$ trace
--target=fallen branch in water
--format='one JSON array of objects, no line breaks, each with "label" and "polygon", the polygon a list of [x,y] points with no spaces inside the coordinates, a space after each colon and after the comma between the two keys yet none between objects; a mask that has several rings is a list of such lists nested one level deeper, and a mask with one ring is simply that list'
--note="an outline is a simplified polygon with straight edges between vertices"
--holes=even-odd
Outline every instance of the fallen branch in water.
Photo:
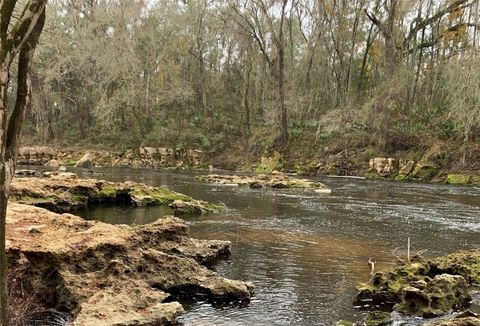
[{"label": "fallen branch in water", "polygon": [[392,253],[393,257],[394,255],[395,257],[396,258],[398,263],[403,263],[406,261],[400,257],[400,256],[396,254],[397,250],[399,250],[399,247],[398,247],[394,249]]}]

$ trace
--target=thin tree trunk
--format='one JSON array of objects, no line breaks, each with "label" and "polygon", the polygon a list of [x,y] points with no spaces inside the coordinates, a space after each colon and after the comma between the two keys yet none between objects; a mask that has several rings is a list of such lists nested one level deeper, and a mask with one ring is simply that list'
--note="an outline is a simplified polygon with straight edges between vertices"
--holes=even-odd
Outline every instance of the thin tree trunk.
[{"label": "thin tree trunk", "polygon": [[[0,125],[1,129],[0,136],[0,326],[9,326],[8,305],[8,285],[7,281],[8,265],[6,253],[6,214],[11,182],[14,174],[22,125],[25,117],[25,113],[31,102],[31,82],[29,74],[34,52],[45,21],[45,8],[46,0],[40,0],[27,3],[24,14],[19,20],[16,27],[26,25],[24,34],[15,35],[18,41],[18,48],[11,47],[5,42],[1,42],[2,61],[0,65]],[[7,123],[7,91],[9,80],[9,69],[17,50],[19,51],[16,102]],[[2,24],[5,13],[2,9]],[[7,33],[3,29],[2,34]],[[8,52],[8,55],[3,55]]]}]

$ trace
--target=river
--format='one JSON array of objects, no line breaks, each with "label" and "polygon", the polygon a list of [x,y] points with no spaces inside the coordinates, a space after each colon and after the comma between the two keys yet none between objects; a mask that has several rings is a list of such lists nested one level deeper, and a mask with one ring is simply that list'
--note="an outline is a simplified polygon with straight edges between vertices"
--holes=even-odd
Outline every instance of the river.
[{"label": "river", "polygon": [[[215,307],[203,302],[187,305],[187,311],[179,320],[187,325],[333,325],[340,319],[361,320],[363,312],[352,305],[356,283],[368,280],[370,272],[369,258],[376,262],[376,270],[385,269],[395,261],[394,253],[405,256],[407,237],[411,239],[412,253],[423,251],[426,256],[442,255],[461,249],[480,248],[480,189],[471,187],[455,187],[442,185],[372,181],[336,178],[317,178],[333,189],[331,194],[317,194],[307,190],[294,190],[254,189],[214,185],[195,180],[193,172],[172,172],[163,170],[113,169],[95,169],[93,174],[80,170],[74,171],[82,176],[117,181],[133,180],[155,186],[164,186],[192,197],[226,205],[227,209],[225,213],[187,218],[192,236],[197,238],[230,240],[232,244],[232,259],[219,262],[214,268],[223,276],[253,282],[256,288],[255,295],[248,306]],[[99,207],[83,211],[79,215],[112,223],[147,223],[171,212],[165,208],[139,208],[135,209]]]}]

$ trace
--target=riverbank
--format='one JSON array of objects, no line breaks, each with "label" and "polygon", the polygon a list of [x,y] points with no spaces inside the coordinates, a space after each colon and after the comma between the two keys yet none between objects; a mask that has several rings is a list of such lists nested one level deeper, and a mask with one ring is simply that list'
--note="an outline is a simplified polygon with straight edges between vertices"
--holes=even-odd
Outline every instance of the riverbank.
[{"label": "riverbank", "polygon": [[268,156],[256,156],[248,152],[241,155],[233,152],[213,153],[206,153],[200,150],[177,150],[170,148],[162,148],[144,147],[119,152],[115,151],[75,149],[63,149],[59,150],[49,147],[22,147],[19,156],[19,165],[39,165],[55,169],[61,166],[74,166],[86,168],[102,167],[163,168],[186,169],[206,169],[210,170],[223,169],[234,171],[261,173],[270,173],[274,171],[280,171],[309,176],[331,175],[364,177],[370,179],[382,179],[396,181],[435,182],[446,183],[454,185],[480,185],[480,166],[474,161],[469,164],[464,165],[460,163],[461,159],[454,149],[446,148],[433,148],[423,151],[400,151],[393,154],[384,153],[368,148],[350,150],[337,148],[339,146],[326,149],[322,154],[316,155],[304,150],[295,152],[287,157],[274,153]]}]

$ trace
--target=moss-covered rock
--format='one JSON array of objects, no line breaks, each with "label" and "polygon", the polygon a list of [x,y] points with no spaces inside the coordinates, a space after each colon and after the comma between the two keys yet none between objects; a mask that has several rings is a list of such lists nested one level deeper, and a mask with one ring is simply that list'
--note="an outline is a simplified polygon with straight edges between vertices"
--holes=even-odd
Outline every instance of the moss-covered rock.
[{"label": "moss-covered rock", "polygon": [[191,212],[203,214],[224,210],[222,206],[211,204],[165,188],[148,186],[143,184],[132,182],[111,182],[93,179],[79,179],[74,174],[62,173],[47,178],[24,178],[14,179],[11,191],[11,200],[20,203],[46,208],[55,212],[68,212],[97,203],[106,203],[128,205],[139,207],[154,206],[167,206],[177,201],[188,202],[189,210],[184,210],[182,216]]},{"label": "moss-covered rock", "polygon": [[448,174],[447,178],[447,182],[448,184],[457,185],[466,185],[470,183],[472,178],[471,177],[470,175],[460,174]]},{"label": "moss-covered rock", "polygon": [[480,326],[480,320],[479,315],[475,313],[470,310],[465,311],[460,313],[451,318],[438,320],[424,324],[424,326]]},{"label": "moss-covered rock", "polygon": [[365,325],[368,326],[387,326],[391,324],[391,320],[390,313],[381,311],[371,311],[366,317],[364,321]]},{"label": "moss-covered rock", "polygon": [[255,189],[266,187],[278,189],[289,188],[294,188],[311,189],[318,192],[330,193],[330,190],[324,184],[307,179],[291,177],[283,173],[277,172],[268,175],[240,176],[236,175],[225,175],[213,174],[196,177],[198,180],[216,183],[225,185],[242,186],[248,186]]},{"label": "moss-covered rock", "polygon": [[256,167],[254,171],[258,174],[266,174],[271,173],[274,171],[280,171],[282,170],[284,166],[282,162],[282,157],[280,153],[276,152],[270,157],[262,157],[261,159],[261,163],[257,166]]},{"label": "moss-covered rock", "polygon": [[396,310],[405,314],[426,317],[431,317],[440,316],[451,310],[459,308],[465,307],[471,299],[468,289],[468,283],[463,277],[459,275],[442,274],[436,276],[427,282],[425,280],[425,287],[421,289],[412,285],[408,285],[402,288],[402,301],[394,307]]},{"label": "moss-covered rock", "polygon": [[151,187],[145,186],[133,185],[129,193],[135,205],[142,207],[149,206],[153,206],[168,205],[174,202],[175,200],[190,201],[193,199],[189,196],[174,192],[164,188]]},{"label": "moss-covered rock", "polygon": [[439,274],[443,273],[455,275],[460,275],[465,278],[468,283],[473,284],[480,285],[480,251],[462,251],[460,252],[437,258],[431,261],[429,268],[431,274]]},{"label": "moss-covered rock", "polygon": [[225,209],[221,206],[217,205],[196,200],[185,201],[181,200],[176,200],[168,205],[174,212],[174,216],[193,215],[200,215],[204,213],[219,212]]},{"label": "moss-covered rock", "polygon": [[106,186],[106,187],[101,188],[97,194],[96,193],[95,199],[101,202],[108,202],[116,200],[117,195],[117,191],[114,187],[110,187]]},{"label": "moss-covered rock", "polygon": [[399,264],[388,271],[375,273],[368,282],[357,287],[358,294],[356,299],[358,305],[366,301],[374,304],[391,305],[395,311],[410,315],[428,317],[441,315],[453,309],[460,309],[466,306],[471,298],[469,291],[469,287],[480,282],[480,251],[467,251],[428,260],[416,256],[411,262]]},{"label": "moss-covered rock", "polygon": [[354,326],[356,325],[352,322],[345,320],[341,320],[337,322],[335,326]]},{"label": "moss-covered rock", "polygon": [[395,181],[399,181],[399,182],[408,180],[408,175],[406,175],[400,174],[395,177]]},{"label": "moss-covered rock", "polygon": [[366,171],[363,175],[366,179],[375,180],[380,180],[385,178],[374,171]]},{"label": "moss-covered rock", "polygon": [[474,175],[475,176],[471,176],[471,184],[474,185],[480,185],[480,176]]},{"label": "moss-covered rock", "polygon": [[413,171],[410,175],[411,178],[421,181],[430,181],[435,175],[438,171],[438,166],[437,166],[433,163],[426,160],[420,160],[416,165]]}]

